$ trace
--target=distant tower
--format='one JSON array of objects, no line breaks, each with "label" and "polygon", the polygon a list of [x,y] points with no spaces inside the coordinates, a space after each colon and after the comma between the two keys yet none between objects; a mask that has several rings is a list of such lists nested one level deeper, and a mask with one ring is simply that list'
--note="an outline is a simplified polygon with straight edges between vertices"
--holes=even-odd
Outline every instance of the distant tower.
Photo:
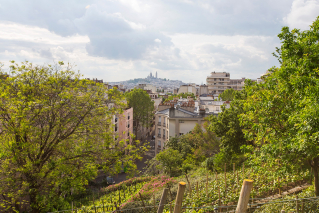
[{"label": "distant tower", "polygon": [[156,79],[157,77],[157,70],[156,72]]},{"label": "distant tower", "polygon": [[150,72],[150,78],[152,78],[152,72]]}]

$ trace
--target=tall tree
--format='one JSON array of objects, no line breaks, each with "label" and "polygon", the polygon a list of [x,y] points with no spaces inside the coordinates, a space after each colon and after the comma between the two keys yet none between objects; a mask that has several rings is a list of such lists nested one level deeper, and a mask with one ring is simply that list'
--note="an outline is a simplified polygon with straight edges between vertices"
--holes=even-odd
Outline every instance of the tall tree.
[{"label": "tall tree", "polygon": [[243,107],[243,101],[245,98],[244,92],[239,92],[234,91],[235,100],[230,103],[230,108],[226,108],[225,106],[222,106],[222,112],[218,113],[218,117],[211,115],[209,118],[210,123],[209,130],[215,133],[220,139],[220,146],[221,152],[223,152],[228,160],[237,155],[241,153],[240,146],[250,144],[245,138],[242,129],[243,129],[240,125],[239,115],[244,112]]},{"label": "tall tree", "polygon": [[262,156],[270,156],[274,159],[280,160],[284,165],[288,165],[293,169],[306,162],[311,166],[314,176],[315,191],[317,196],[319,196],[319,182],[318,178],[319,160],[319,95],[319,16],[311,25],[309,30],[303,31],[296,29],[290,31],[288,27],[283,27],[281,32],[278,36],[281,41],[281,47],[277,49],[277,54],[280,64],[280,68],[272,68],[264,78],[263,82],[259,84],[251,82],[244,86],[248,96],[244,107],[246,113],[241,115],[242,123],[245,127],[245,135],[250,139],[255,141],[255,145]]},{"label": "tall tree", "polygon": [[[134,167],[133,161],[137,158],[138,151],[132,146],[125,147],[130,150],[130,155],[123,155],[124,143],[115,144],[112,136],[110,119],[114,111],[107,106],[109,102],[115,102],[119,107],[122,103],[120,96],[115,97],[114,91],[107,91],[104,85],[85,79],[80,79],[81,75],[72,71],[72,67],[63,65],[60,61],[59,65],[37,66],[27,62],[20,65],[12,61],[9,74],[1,69],[0,88],[1,99],[0,106],[0,188],[1,196],[0,205],[3,210],[20,211],[18,202],[25,202],[24,207],[30,205],[28,211],[35,212],[42,212],[56,209],[64,203],[58,202],[72,191],[84,190],[87,183],[97,175],[98,168],[102,166],[107,171],[118,169],[123,162]],[[121,106],[115,111],[120,112]],[[104,98],[108,95],[109,99]]]},{"label": "tall tree", "polygon": [[140,89],[134,89],[127,93],[126,94],[126,99],[128,103],[129,107],[133,107],[133,126],[135,134],[136,135],[142,126],[145,127],[149,127],[151,126],[153,122],[154,110],[154,101],[152,101],[150,97],[145,90],[138,88]]},{"label": "tall tree", "polygon": [[235,94],[235,90],[231,88],[232,89],[228,89],[222,92],[218,97],[218,98],[223,100],[224,101],[233,101]]}]

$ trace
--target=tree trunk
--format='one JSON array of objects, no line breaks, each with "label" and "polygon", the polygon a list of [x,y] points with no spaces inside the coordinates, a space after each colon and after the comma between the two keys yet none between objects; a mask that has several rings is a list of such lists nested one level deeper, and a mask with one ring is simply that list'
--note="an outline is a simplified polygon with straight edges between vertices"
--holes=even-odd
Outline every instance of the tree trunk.
[{"label": "tree trunk", "polygon": [[314,158],[313,161],[312,165],[311,165],[313,170],[314,178],[315,192],[316,196],[319,196],[319,187],[318,172],[318,158]]}]

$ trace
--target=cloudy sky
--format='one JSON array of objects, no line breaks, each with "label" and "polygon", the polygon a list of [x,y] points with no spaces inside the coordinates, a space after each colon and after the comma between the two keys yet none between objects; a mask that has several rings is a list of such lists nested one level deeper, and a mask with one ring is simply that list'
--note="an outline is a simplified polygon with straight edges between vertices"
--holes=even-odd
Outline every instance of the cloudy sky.
[{"label": "cloudy sky", "polygon": [[9,60],[22,61],[26,60],[39,64],[53,63],[61,60],[75,64],[85,77],[102,79],[106,82],[126,80],[136,78],[145,77],[151,72],[157,72],[160,78],[177,79],[186,82],[205,83],[207,75],[213,71],[225,71],[231,73],[231,78],[257,78],[269,68],[278,65],[277,60],[271,55],[280,44],[277,35],[283,26],[306,30],[319,14],[319,0],[214,0],[72,0],[0,0],[0,61],[6,65]]}]

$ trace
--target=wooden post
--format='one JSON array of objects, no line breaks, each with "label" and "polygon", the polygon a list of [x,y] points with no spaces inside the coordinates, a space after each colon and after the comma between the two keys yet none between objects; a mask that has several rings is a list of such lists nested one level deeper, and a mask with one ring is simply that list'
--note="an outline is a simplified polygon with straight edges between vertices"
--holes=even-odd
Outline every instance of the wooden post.
[{"label": "wooden post", "polygon": [[239,184],[239,180],[238,171],[237,172],[237,184]]},{"label": "wooden post", "polygon": [[197,198],[199,196],[199,192],[198,181],[196,183],[196,190]]},{"label": "wooden post", "polygon": [[159,205],[157,212],[158,213],[162,213],[164,208],[164,206],[166,203],[168,193],[169,189],[168,188],[164,188],[163,191],[161,199]]},{"label": "wooden post", "polygon": [[174,210],[174,213],[181,213],[182,206],[183,196],[185,191],[186,185],[186,183],[184,182],[179,182],[179,184],[176,198]]},{"label": "wooden post", "polygon": [[299,209],[298,196],[296,196],[296,213],[299,213]]},{"label": "wooden post", "polygon": [[226,162],[224,168],[224,172],[225,186],[225,198],[226,196],[227,188],[227,184],[226,171]]},{"label": "wooden post", "polygon": [[185,176],[189,186],[189,190],[190,196],[191,197],[192,188],[191,190],[191,184],[186,173],[185,172]]},{"label": "wooden post", "polygon": [[140,197],[145,210],[146,213],[146,207],[143,199],[141,193],[139,193],[139,195]]},{"label": "wooden post", "polygon": [[220,193],[220,186],[218,186],[218,204],[219,212],[221,212],[221,207],[220,209],[221,204]]},{"label": "wooden post", "polygon": [[154,205],[154,211],[156,211],[156,204],[155,191],[153,195]]},{"label": "wooden post", "polygon": [[206,197],[208,197],[208,173],[207,171],[206,178]]},{"label": "wooden post", "polygon": [[242,188],[241,191],[239,198],[238,203],[236,210],[236,213],[245,213],[247,209],[247,206],[249,201],[250,193],[252,189],[253,185],[253,181],[251,180],[245,179],[243,182]]},{"label": "wooden post", "polygon": [[104,201],[102,198],[103,211],[104,212],[105,212]]},{"label": "wooden post", "polygon": [[95,212],[96,213],[96,208],[95,203],[94,192],[93,195],[93,204]]}]

